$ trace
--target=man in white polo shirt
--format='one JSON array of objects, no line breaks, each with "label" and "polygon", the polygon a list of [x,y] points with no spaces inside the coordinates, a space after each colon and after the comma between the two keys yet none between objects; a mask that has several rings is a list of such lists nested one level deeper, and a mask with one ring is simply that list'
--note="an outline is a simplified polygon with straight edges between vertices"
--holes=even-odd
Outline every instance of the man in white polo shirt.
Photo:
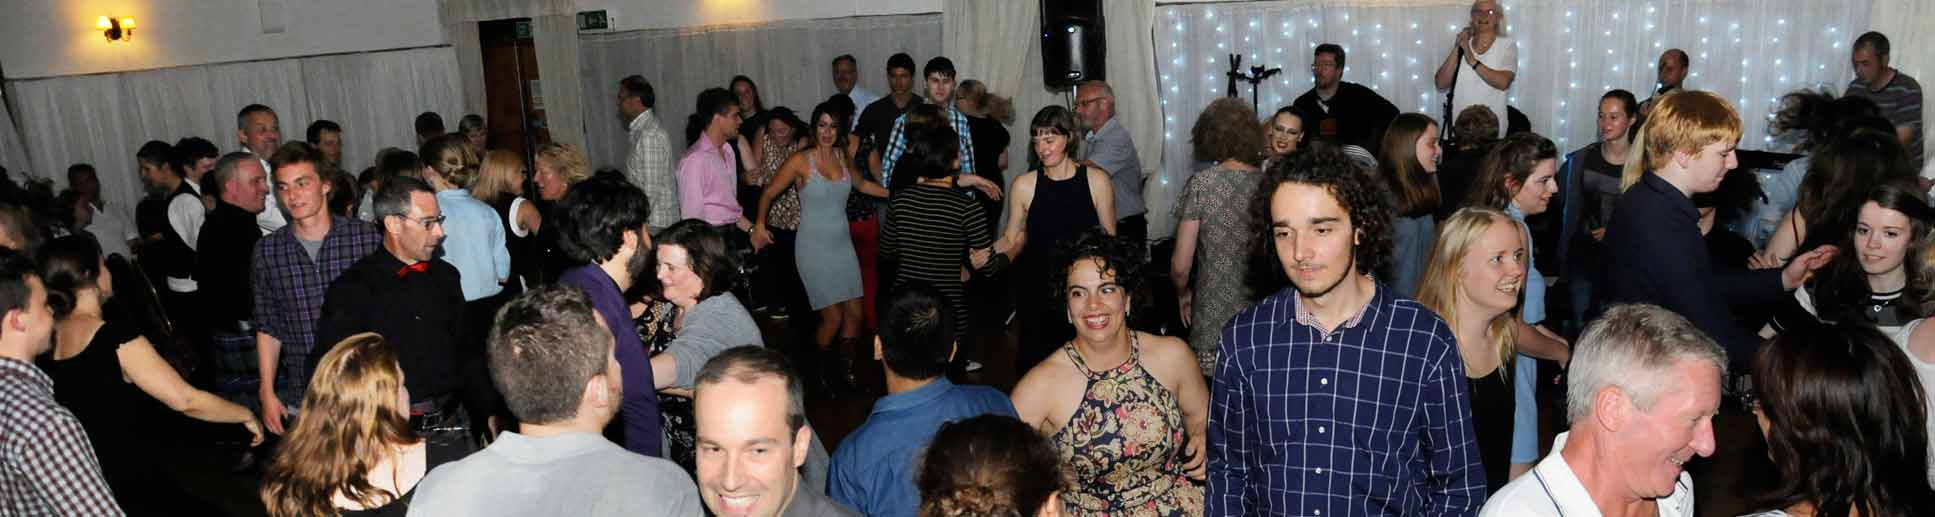
[{"label": "man in white polo shirt", "polygon": [[1587,327],[1576,344],[1568,384],[1567,415],[1571,428],[1556,438],[1551,452],[1527,474],[1519,476],[1489,499],[1480,516],[1581,516],[1614,515],[1680,517],[1694,515],[1693,483],[1682,466],[1694,456],[1710,456],[1715,448],[1711,422],[1721,403],[1720,386],[1727,362],[1725,351],[1685,318],[1653,305],[1622,305],[1613,307]]}]

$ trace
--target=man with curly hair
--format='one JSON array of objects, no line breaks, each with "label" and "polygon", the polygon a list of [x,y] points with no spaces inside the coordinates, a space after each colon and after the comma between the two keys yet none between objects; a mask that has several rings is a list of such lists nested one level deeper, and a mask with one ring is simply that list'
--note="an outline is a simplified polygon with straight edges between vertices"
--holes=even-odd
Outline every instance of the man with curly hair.
[{"label": "man with curly hair", "polygon": [[1371,277],[1391,251],[1390,201],[1366,170],[1334,150],[1314,150],[1272,167],[1252,201],[1253,250],[1271,267],[1280,267],[1292,284],[1237,314],[1222,328],[1209,417],[1207,515],[1474,515],[1485,496],[1486,484],[1473,431],[1465,369],[1452,332],[1439,316]]}]

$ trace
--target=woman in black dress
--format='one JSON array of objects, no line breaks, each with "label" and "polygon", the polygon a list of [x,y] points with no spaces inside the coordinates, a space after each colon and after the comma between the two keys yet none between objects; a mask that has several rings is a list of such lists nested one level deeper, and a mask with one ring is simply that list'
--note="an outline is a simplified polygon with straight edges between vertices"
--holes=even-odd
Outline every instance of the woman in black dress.
[{"label": "woman in black dress", "polygon": [[84,427],[95,450],[103,474],[124,510],[137,514],[178,504],[168,490],[155,486],[167,478],[153,458],[155,445],[146,438],[154,424],[137,418],[144,398],[151,397],[170,409],[196,419],[219,423],[240,423],[252,436],[252,446],[263,441],[262,428],[250,409],[189,385],[130,321],[104,319],[102,305],[114,295],[112,278],[91,235],[56,238],[41,248],[39,275],[46,287],[48,303],[58,321],[51,353],[44,357],[40,366],[54,382],[57,401],[70,410]]},{"label": "woman in black dress", "polygon": [[1534,404],[1531,400],[1516,400],[1515,383],[1530,382],[1530,378],[1507,378],[1514,370],[1518,296],[1525,286],[1530,255],[1523,231],[1515,220],[1501,211],[1487,208],[1461,208],[1445,221],[1422,276],[1417,296],[1419,302],[1443,318],[1455,335],[1470,387],[1473,424],[1490,493],[1500,489],[1517,473],[1530,469],[1532,459],[1518,465],[1511,456],[1516,442],[1537,440],[1531,433],[1514,434],[1520,404]]},{"label": "woman in black dress", "polygon": [[[992,94],[982,82],[970,79],[961,82],[957,90],[956,108],[968,118],[969,135],[958,135],[971,139],[975,151],[974,162],[979,165],[974,173],[998,185],[1006,182],[1004,175],[1008,165],[1007,149],[1012,139],[1006,126],[1013,122],[1014,114],[1012,99]],[[983,196],[975,196],[989,221],[998,221],[1002,207],[1000,201]],[[995,227],[990,224],[987,229],[991,238]]]},{"label": "woman in black dress", "polygon": [[513,296],[538,281],[536,235],[542,224],[542,218],[535,204],[521,195],[525,183],[529,175],[521,155],[513,150],[492,150],[485,155],[477,179],[470,188],[472,196],[490,206],[496,211],[503,226],[507,247],[512,259],[512,274],[505,286],[505,294]]}]

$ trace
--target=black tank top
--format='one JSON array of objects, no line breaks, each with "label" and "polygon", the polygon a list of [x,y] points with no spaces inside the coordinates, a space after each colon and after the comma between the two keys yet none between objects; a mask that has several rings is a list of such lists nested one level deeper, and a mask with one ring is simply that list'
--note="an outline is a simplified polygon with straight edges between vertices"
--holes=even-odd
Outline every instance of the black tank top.
[{"label": "black tank top", "polygon": [[1027,236],[1021,259],[1044,270],[1056,262],[1056,255],[1060,246],[1081,233],[1100,224],[1090,189],[1085,166],[1078,166],[1072,178],[1061,180],[1050,179],[1045,170],[1038,171],[1033,199],[1027,212],[1026,229]]}]

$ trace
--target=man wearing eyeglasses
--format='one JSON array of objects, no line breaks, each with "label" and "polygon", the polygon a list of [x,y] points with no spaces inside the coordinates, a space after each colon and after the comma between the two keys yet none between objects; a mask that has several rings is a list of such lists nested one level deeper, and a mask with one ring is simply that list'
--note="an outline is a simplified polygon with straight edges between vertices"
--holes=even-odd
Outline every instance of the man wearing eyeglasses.
[{"label": "man wearing eyeglasses", "polygon": [[1138,153],[1129,130],[1117,118],[1114,92],[1108,83],[1098,80],[1090,80],[1077,85],[1075,110],[1088,130],[1079,148],[1081,161],[1085,165],[1103,170],[1110,176],[1116,217],[1116,235],[1142,249],[1147,247],[1147,234],[1146,205],[1143,195],[1143,172]]},{"label": "man wearing eyeglasses", "polygon": [[396,351],[414,411],[423,413],[426,423],[441,428],[464,427],[461,422],[448,420],[454,400],[464,389],[456,350],[464,302],[459,270],[434,256],[445,235],[443,225],[445,219],[432,188],[419,179],[401,176],[387,180],[373,203],[383,233],[381,249],[351,266],[328,290],[317,329],[318,346],[327,349],[344,338],[362,332],[378,332]]},{"label": "man wearing eyeglasses", "polygon": [[1393,104],[1370,88],[1341,80],[1346,64],[1346,50],[1334,43],[1323,43],[1314,48],[1311,70],[1315,85],[1296,99],[1293,104],[1305,118],[1304,129],[1310,136],[1338,145],[1355,145],[1367,150],[1376,150],[1385,128],[1400,111]]}]

